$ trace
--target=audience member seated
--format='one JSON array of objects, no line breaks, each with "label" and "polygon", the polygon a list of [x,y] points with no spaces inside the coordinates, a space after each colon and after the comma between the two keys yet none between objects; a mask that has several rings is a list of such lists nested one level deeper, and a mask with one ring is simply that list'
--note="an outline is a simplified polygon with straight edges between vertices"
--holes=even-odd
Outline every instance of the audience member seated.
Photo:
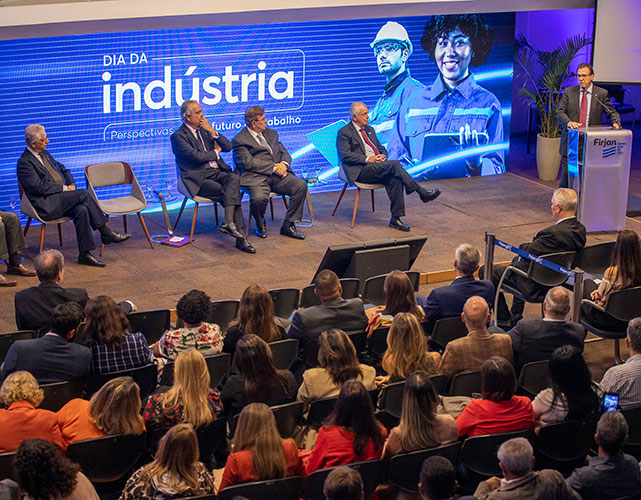
[{"label": "audience member seated", "polygon": [[465,324],[469,334],[462,338],[456,339],[448,343],[442,356],[439,368],[439,372],[449,377],[466,370],[476,371],[480,370],[484,362],[492,356],[501,356],[511,362],[513,358],[511,340],[508,335],[488,332],[487,327],[490,317],[487,302],[482,297],[474,296],[466,301],[462,315],[462,320]]},{"label": "audience member seated", "polygon": [[342,289],[339,278],[333,271],[326,269],[317,274],[314,280],[314,292],[321,302],[320,305],[301,309],[294,313],[290,327],[287,334],[289,338],[295,338],[299,340],[299,346],[302,351],[306,344],[317,340],[321,332],[335,328],[339,328],[344,331],[355,331],[364,330],[368,321],[361,298],[342,299]]},{"label": "audience member seated", "polygon": [[570,309],[570,293],[566,288],[559,286],[551,289],[547,292],[543,306],[544,319],[521,319],[507,334],[511,337],[514,363],[519,370],[525,363],[550,359],[552,352],[557,348],[564,345],[573,345],[582,352],[584,347],[585,329],[582,325],[567,320]]},{"label": "audience member seated", "polygon": [[273,301],[269,293],[263,286],[256,284],[246,288],[241,297],[237,317],[231,322],[224,339],[223,352],[234,354],[237,342],[246,334],[256,335],[268,343],[280,340],[285,337],[285,330],[279,318],[275,317]]},{"label": "audience member seated", "polygon": [[2,367],[3,377],[13,372],[22,370],[30,372],[40,384],[52,383],[88,377],[90,372],[91,362],[91,352],[88,348],[72,342],[78,327],[83,319],[83,311],[79,304],[72,302],[68,302],[55,307],[52,314],[50,331],[41,338],[28,340],[20,340],[13,343],[9,349]]},{"label": "audience member seated", "polygon": [[437,353],[429,353],[427,342],[424,331],[415,316],[410,313],[397,313],[391,324],[387,339],[387,348],[382,359],[382,368],[387,374],[376,378],[377,385],[382,385],[391,382],[396,382],[404,380],[414,371],[421,370],[431,376],[438,373],[434,354],[438,357]]},{"label": "audience member seated", "polygon": [[575,420],[589,418],[596,418],[600,404],[599,397],[595,390],[590,370],[578,349],[570,345],[557,348],[552,354],[549,363],[549,378],[551,386],[538,394],[532,403],[537,430],[541,427],[567,420]]},{"label": "audience member seated", "polygon": [[437,288],[431,291],[428,296],[416,295],[415,299],[417,304],[421,306],[424,311],[426,319],[430,324],[430,332],[437,319],[458,316],[462,313],[465,302],[472,296],[483,296],[491,309],[495,298],[495,288],[490,280],[478,280],[473,277],[479,267],[480,257],[480,251],[471,244],[465,243],[457,247],[455,254],[454,269],[457,277],[450,285]]},{"label": "audience member seated", "polygon": [[99,296],[89,300],[85,309],[86,323],[84,333],[88,345],[92,353],[92,374],[100,374],[140,367],[151,363],[151,351],[143,334],[139,332],[133,333],[128,332],[130,325],[125,315],[118,307],[114,300],[107,296]]},{"label": "audience member seated", "polygon": [[287,370],[277,370],[273,363],[271,350],[265,341],[253,334],[246,334],[238,341],[233,361],[235,370],[228,379],[221,392],[221,398],[226,415],[233,415],[239,412],[246,405],[253,402],[261,402],[271,406],[291,402],[296,398],[297,385],[293,374]]},{"label": "audience member seated", "polygon": [[144,411],[145,424],[152,430],[169,428],[179,423],[189,423],[196,428],[209,423],[223,413],[222,403],[219,394],[210,387],[210,375],[203,355],[194,348],[179,353],[175,361],[173,386],[166,392],[159,394],[152,394],[149,398]]},{"label": "audience member seated", "polygon": [[223,335],[218,325],[206,322],[211,308],[211,299],[205,292],[198,290],[191,290],[178,301],[176,308],[177,315],[184,323],[183,327],[165,332],[157,343],[153,347],[154,356],[162,356],[173,361],[179,353],[190,348],[195,348],[205,356],[217,354],[221,352],[223,344]]},{"label": "audience member seated", "polygon": [[[608,297],[612,292],[641,285],[641,241],[639,237],[634,231],[625,229],[618,233],[612,257],[611,265],[605,271],[603,279],[595,291],[595,283],[590,280],[586,281],[585,295],[589,294],[592,301],[601,306],[605,305]],[[605,330],[622,331],[626,328],[625,322],[617,320],[606,313],[592,308],[587,304],[583,304],[581,312],[582,316],[593,325]]]},{"label": "audience member seated", "polygon": [[319,469],[380,458],[387,433],[384,427],[376,420],[370,395],[361,382],[354,380],[350,380],[345,383],[341,389],[338,399],[333,411],[327,419],[324,426],[319,430],[317,439],[306,464],[307,472],[311,473]]},{"label": "audience member seated", "polygon": [[638,461],[633,457],[622,452],[628,437],[628,425],[623,415],[617,412],[606,412],[601,417],[598,423],[595,438],[598,448],[598,456],[589,458],[589,464],[574,471],[567,481],[570,486],[579,494],[583,500],[607,500],[631,496],[641,491],[641,475]]},{"label": "audience member seated", "polygon": [[532,471],[534,464],[534,455],[532,445],[524,438],[515,438],[505,442],[500,446],[497,454],[503,478],[493,477],[480,483],[474,494],[478,500],[547,500],[551,499],[562,500],[581,500],[580,496],[568,485],[561,474],[555,470],[546,469],[536,472]]},{"label": "audience member seated", "polygon": [[293,439],[281,439],[276,424],[272,411],[264,403],[252,403],[242,409],[232,442],[233,453],[227,459],[220,486],[219,491],[233,485],[249,482],[276,479],[292,476],[307,476],[297,447]]},{"label": "audience member seated", "polygon": [[337,396],[342,386],[346,381],[354,379],[361,381],[368,390],[374,390],[376,386],[375,381],[376,371],[373,367],[359,363],[354,345],[346,333],[338,329],[331,330],[320,333],[318,359],[320,367],[306,370],[303,374],[303,381],[298,391],[297,399],[308,404],[317,399]]},{"label": "audience member seated", "polygon": [[346,466],[339,466],[332,470],[325,479],[323,486],[323,492],[326,500],[364,500],[364,492],[362,479],[358,471]]},{"label": "audience member seated", "polygon": [[382,326],[390,326],[395,315],[400,312],[406,312],[411,313],[416,317],[418,321],[423,321],[425,317],[422,308],[415,303],[415,297],[414,288],[408,276],[402,271],[395,270],[389,273],[384,282],[384,291],[386,298],[385,305],[368,308],[365,312],[370,321],[367,326],[368,336],[375,329]]},{"label": "audience member seated", "polygon": [[453,500],[455,492],[458,486],[456,479],[456,471],[453,465],[447,458],[439,456],[430,456],[423,463],[420,475],[420,481],[418,487],[421,500]]},{"label": "audience member seated", "polygon": [[472,399],[456,420],[460,437],[502,433],[528,429],[534,427],[534,420],[532,406],[530,399],[524,396],[515,396],[516,379],[513,367],[506,359],[499,356],[493,356],[484,362],[482,368],[482,399]]},{"label": "audience member seated", "polygon": [[18,448],[14,462],[15,468],[18,474],[20,487],[25,494],[22,500],[99,500],[99,496],[90,481],[80,470],[79,465],[62,456],[61,451],[48,441],[41,439],[29,439],[22,442]]},{"label": "audience member seated", "polygon": [[153,461],[139,469],[128,479],[119,500],[165,500],[210,494],[214,494],[214,480],[212,475],[199,460],[199,447],[197,437],[193,427],[189,424],[177,424],[166,433],[161,440]]},{"label": "audience member seated", "polygon": [[629,351],[629,357],[626,362],[620,365],[616,365],[608,369],[601,380],[600,387],[603,392],[609,394],[616,394],[619,399],[619,408],[623,410],[636,406],[641,405],[641,316],[630,321],[627,328],[626,344]]},{"label": "audience member seated", "polygon": [[458,440],[458,431],[456,423],[453,417],[447,414],[437,414],[438,396],[427,373],[423,371],[416,371],[408,377],[404,387],[400,424],[391,430],[383,451],[383,458],[390,458],[395,455],[417,450],[430,448]]},{"label": "audience member seated", "polygon": [[141,434],[145,429],[143,420],[140,414],[141,405],[139,388],[131,377],[118,377],[109,381],[91,397],[90,401],[78,398],[71,400],[57,412],[57,420],[66,446],[74,442],[102,437],[106,435],[123,435]]},{"label": "audience member seated", "polygon": [[44,398],[43,392],[39,387],[35,378],[29,373],[25,371],[17,371],[7,377],[0,388],[0,400],[7,409],[0,409],[0,453],[4,452],[15,451],[23,440],[40,438],[51,442],[61,448],[65,448],[57,421],[55,412],[37,408]]}]

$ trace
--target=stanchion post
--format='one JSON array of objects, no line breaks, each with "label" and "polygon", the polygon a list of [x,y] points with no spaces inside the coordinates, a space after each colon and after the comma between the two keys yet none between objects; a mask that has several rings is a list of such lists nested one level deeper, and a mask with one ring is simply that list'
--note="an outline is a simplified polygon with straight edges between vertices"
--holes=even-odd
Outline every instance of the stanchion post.
[{"label": "stanchion post", "polygon": [[583,295],[584,283],[584,271],[579,269],[575,273],[574,293],[573,298],[573,312],[572,319],[574,323],[580,323],[581,303]]},{"label": "stanchion post", "polygon": [[483,278],[485,279],[492,280],[493,270],[494,253],[495,243],[495,235],[490,233],[485,232],[485,253],[484,274]]}]

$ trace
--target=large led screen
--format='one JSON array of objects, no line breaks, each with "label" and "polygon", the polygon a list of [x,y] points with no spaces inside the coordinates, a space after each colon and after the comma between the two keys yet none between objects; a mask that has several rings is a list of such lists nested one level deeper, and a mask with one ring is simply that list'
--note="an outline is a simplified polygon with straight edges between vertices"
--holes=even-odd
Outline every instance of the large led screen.
[{"label": "large led screen", "polygon": [[392,159],[400,159],[413,176],[421,180],[504,173],[508,147],[512,87],[514,14],[486,14],[454,18],[433,16],[214,27],[96,34],[0,41],[0,116],[0,159],[0,207],[15,206],[18,195],[15,165],[25,147],[23,132],[28,123],[44,124],[50,143],[47,149],[73,172],[79,185],[84,185],[83,168],[89,164],[120,160],[129,162],[144,189],[175,190],[176,169],[168,138],[180,124],[180,104],[184,99],[197,99],[214,127],[230,139],[244,126],[243,113],[249,105],[264,106],[270,127],[275,128],[294,159],[292,166],[297,175],[311,180],[311,191],[335,190],[343,186],[337,175],[340,160],[335,145],[337,130],[349,121],[349,105],[362,100],[370,109],[370,120]]}]

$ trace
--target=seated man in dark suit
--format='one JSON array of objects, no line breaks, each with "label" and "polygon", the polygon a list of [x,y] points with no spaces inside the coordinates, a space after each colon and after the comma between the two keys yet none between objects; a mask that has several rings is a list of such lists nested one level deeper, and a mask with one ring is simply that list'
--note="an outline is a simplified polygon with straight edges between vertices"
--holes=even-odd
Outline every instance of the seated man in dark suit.
[{"label": "seated man in dark suit", "polygon": [[[18,217],[14,212],[0,211],[0,259],[7,262],[7,274],[32,277],[30,276],[35,276],[35,272],[28,269],[22,264],[22,258],[21,251],[26,246],[20,222]],[[15,286],[17,281],[6,278],[0,273],[0,287]]]},{"label": "seated man in dark suit", "polygon": [[[551,202],[551,212],[555,220],[555,224],[539,231],[532,242],[520,244],[519,248],[538,256],[553,253],[571,251],[579,252],[584,248],[586,241],[586,227],[574,216],[577,205],[577,195],[575,191],[565,188],[560,188],[554,191]],[[514,297],[511,309],[509,312],[502,292],[496,305],[498,321],[509,328],[522,318],[525,303],[522,299]],[[503,283],[519,289],[525,297],[535,298],[542,298],[549,289],[539,285],[533,281],[514,273],[509,273]],[[493,283],[497,287],[506,266],[494,265],[491,279]],[[528,270],[530,264],[529,260],[515,256],[511,264],[524,271]],[[481,267],[479,277],[483,278],[485,269]]]},{"label": "seated man in dark suit", "polygon": [[495,296],[495,286],[488,280],[475,280],[474,275],[479,266],[480,252],[470,244],[465,243],[456,248],[454,266],[456,278],[450,285],[437,288],[431,291],[428,297],[421,295],[416,295],[415,302],[423,308],[427,320],[431,326],[440,318],[461,316],[466,300],[473,296],[479,296],[483,297],[491,309],[493,305]]},{"label": "seated man in dark suit", "polygon": [[558,286],[549,290],[543,303],[544,319],[521,319],[513,328],[506,333],[511,337],[515,366],[520,367],[529,362],[546,360],[550,359],[552,353],[555,349],[564,345],[572,345],[583,351],[586,332],[582,325],[566,320],[570,310],[570,292],[563,287]]},{"label": "seated man in dark suit", "polygon": [[25,131],[26,148],[18,162],[17,169],[18,180],[30,201],[42,219],[53,220],[63,217],[70,217],[74,221],[79,252],[78,263],[102,268],[106,264],[92,255],[91,250],[95,249],[93,230],[99,230],[102,244],[119,243],[128,239],[131,234],[122,234],[112,231],[107,224],[108,219],[99,208],[94,200],[86,190],[76,188],[75,181],[70,171],[62,164],[56,161],[46,149],[49,142],[43,125],[29,125]]},{"label": "seated man in dark suit", "polygon": [[284,146],[279,140],[278,134],[275,130],[267,128],[267,121],[263,107],[253,106],[246,110],[245,115],[246,126],[232,139],[234,163],[241,173],[240,185],[249,192],[251,213],[257,224],[256,235],[266,239],[267,233],[264,216],[269,198],[270,191],[290,197],[288,209],[279,234],[296,239],[304,240],[304,235],[297,231],[294,222],[302,218],[303,204],[307,194],[307,185],[305,181],[295,176],[291,167],[292,159]]},{"label": "seated man in dark suit", "polygon": [[407,194],[417,192],[424,204],[435,199],[441,194],[439,189],[427,189],[419,185],[402,166],[398,160],[387,160],[387,151],[380,143],[373,128],[368,125],[369,121],[368,109],[363,102],[355,102],[350,107],[351,122],[340,129],[337,138],[337,147],[348,182],[351,186],[356,182],[384,185],[391,203],[391,218],[389,223],[390,227],[406,232],[411,229],[401,219],[405,214],[403,187]]},{"label": "seated man in dark suit", "polygon": [[39,384],[55,383],[89,376],[92,356],[89,348],[72,342],[74,335],[84,316],[81,306],[75,302],[66,302],[55,307],[51,316],[51,330],[41,338],[30,340],[20,340],[13,343],[8,352],[2,367],[3,378],[12,372],[23,370],[30,372],[37,380]]},{"label": "seated man in dark suit", "polygon": [[233,145],[225,136],[214,130],[205,116],[199,103],[194,100],[186,100],[181,107],[181,116],[184,122],[171,136],[171,145],[182,180],[191,196],[200,196],[221,201],[225,211],[224,220],[218,230],[235,238],[237,248],[246,253],[255,253],[255,248],[248,242],[243,233],[244,221],[241,207],[240,178],[223,160],[219,153],[231,151]]}]

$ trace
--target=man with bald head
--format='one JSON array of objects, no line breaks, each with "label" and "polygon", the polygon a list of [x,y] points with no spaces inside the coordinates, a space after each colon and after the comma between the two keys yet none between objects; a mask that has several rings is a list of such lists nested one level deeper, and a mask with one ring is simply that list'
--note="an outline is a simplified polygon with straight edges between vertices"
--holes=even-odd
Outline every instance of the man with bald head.
[{"label": "man with bald head", "polygon": [[493,356],[502,356],[511,362],[513,358],[511,340],[508,335],[488,332],[487,327],[490,317],[488,304],[481,296],[473,296],[466,301],[461,317],[468,331],[468,335],[448,343],[442,356],[439,368],[439,372],[449,377],[466,370],[479,371],[484,361]]}]

